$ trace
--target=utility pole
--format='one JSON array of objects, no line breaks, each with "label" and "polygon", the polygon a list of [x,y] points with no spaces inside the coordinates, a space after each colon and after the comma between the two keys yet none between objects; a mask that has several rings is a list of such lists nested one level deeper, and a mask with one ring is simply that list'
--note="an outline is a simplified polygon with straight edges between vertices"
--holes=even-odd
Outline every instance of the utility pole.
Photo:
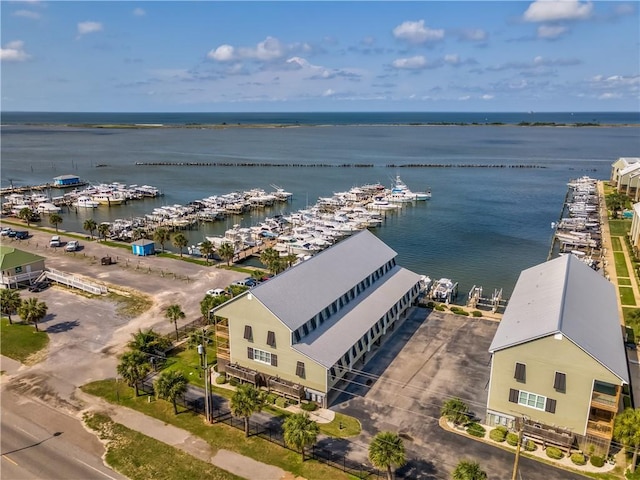
[{"label": "utility pole", "polygon": [[519,424],[518,440],[515,457],[512,478],[512,480],[517,480],[517,476],[519,459],[522,441],[523,437],[524,419],[522,418],[518,420]]},{"label": "utility pole", "polygon": [[206,353],[206,345],[204,336],[204,329],[203,332],[203,342],[205,345],[201,344],[198,345],[197,350],[200,355],[201,361],[201,366],[203,370],[205,378],[204,377],[205,395],[204,399],[205,403],[205,417],[207,422],[209,422],[210,418],[209,391],[208,368]]}]

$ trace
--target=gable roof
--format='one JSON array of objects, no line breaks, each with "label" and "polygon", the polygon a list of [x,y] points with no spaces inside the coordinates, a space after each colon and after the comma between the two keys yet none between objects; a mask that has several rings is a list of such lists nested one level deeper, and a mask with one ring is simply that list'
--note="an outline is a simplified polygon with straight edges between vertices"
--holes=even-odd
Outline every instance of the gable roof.
[{"label": "gable roof", "polygon": [[522,271],[489,350],[491,353],[541,338],[561,333],[589,355],[625,382],[629,383],[628,370],[619,317],[615,287],[601,275],[572,255],[565,255]]},{"label": "gable roof", "polygon": [[44,257],[11,247],[5,246],[0,246],[0,270],[8,270],[17,267],[35,263],[44,259]]},{"label": "gable roof", "polygon": [[290,329],[294,331],[376,270],[396,256],[396,252],[366,229],[347,238],[328,248],[309,259],[293,267],[252,289],[251,293],[261,302]]}]

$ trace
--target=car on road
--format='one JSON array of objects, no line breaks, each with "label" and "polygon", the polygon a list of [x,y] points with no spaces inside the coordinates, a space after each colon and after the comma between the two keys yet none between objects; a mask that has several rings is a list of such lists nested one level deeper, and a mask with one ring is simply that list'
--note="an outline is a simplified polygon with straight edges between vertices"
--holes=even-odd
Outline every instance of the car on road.
[{"label": "car on road", "polygon": [[29,285],[28,291],[33,292],[39,292],[45,289],[50,286],[51,282],[49,279],[45,279],[45,280],[38,282],[35,283],[30,286]]},{"label": "car on road", "polygon": [[241,286],[245,286],[250,288],[255,286],[257,285],[257,281],[251,277],[247,277],[247,278],[233,282],[233,285]]},{"label": "car on road", "polygon": [[29,232],[27,231],[16,231],[14,236],[15,236],[16,239],[27,239],[29,236]]},{"label": "car on road", "polygon": [[11,229],[8,230],[7,236],[11,238],[15,238],[17,232]]},{"label": "car on road", "polygon": [[0,235],[3,236],[8,236],[9,234],[12,230],[10,227],[3,227],[0,231]]},{"label": "car on road", "polygon": [[72,240],[68,242],[67,243],[65,247],[65,251],[70,252],[74,252],[78,250],[79,246],[79,242],[76,240]]},{"label": "car on road", "polygon": [[220,288],[214,288],[216,289],[211,289],[206,292],[206,294],[214,297],[227,295],[227,293],[224,289]]},{"label": "car on road", "polygon": [[54,235],[51,239],[49,245],[51,247],[57,247],[61,246],[61,243],[60,238],[58,235]]}]

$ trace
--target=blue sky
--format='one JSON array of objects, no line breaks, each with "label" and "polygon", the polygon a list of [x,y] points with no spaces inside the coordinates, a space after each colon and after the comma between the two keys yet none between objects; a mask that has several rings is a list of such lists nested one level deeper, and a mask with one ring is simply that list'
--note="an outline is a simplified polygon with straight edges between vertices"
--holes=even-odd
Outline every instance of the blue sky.
[{"label": "blue sky", "polygon": [[1,1],[1,110],[6,111],[290,112],[301,111],[640,111],[640,23],[638,2],[582,1],[452,1],[262,2],[162,1],[158,2],[28,1]]}]

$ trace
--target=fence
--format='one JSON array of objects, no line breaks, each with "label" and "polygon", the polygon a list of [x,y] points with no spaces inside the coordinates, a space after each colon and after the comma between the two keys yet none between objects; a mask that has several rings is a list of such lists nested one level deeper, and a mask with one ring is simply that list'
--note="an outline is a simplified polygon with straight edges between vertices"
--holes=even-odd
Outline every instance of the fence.
[{"label": "fence", "polygon": [[[386,473],[368,465],[360,463],[348,458],[345,452],[352,449],[347,445],[349,441],[343,439],[340,453],[328,448],[315,445],[305,450],[305,459],[312,459],[345,472],[359,479],[378,479],[386,477]],[[287,449],[295,451],[286,445],[283,431],[280,425],[274,426],[266,425],[249,419],[249,436],[256,436]],[[213,394],[215,406],[213,408],[212,423],[224,424],[245,432],[245,423],[244,418],[234,417],[224,404],[226,400]],[[176,404],[196,414],[205,415],[204,392],[194,396],[187,394],[177,399]],[[157,373],[153,373],[139,384],[139,390],[150,395],[154,395],[153,379]],[[396,479],[401,477],[396,474]]]}]

